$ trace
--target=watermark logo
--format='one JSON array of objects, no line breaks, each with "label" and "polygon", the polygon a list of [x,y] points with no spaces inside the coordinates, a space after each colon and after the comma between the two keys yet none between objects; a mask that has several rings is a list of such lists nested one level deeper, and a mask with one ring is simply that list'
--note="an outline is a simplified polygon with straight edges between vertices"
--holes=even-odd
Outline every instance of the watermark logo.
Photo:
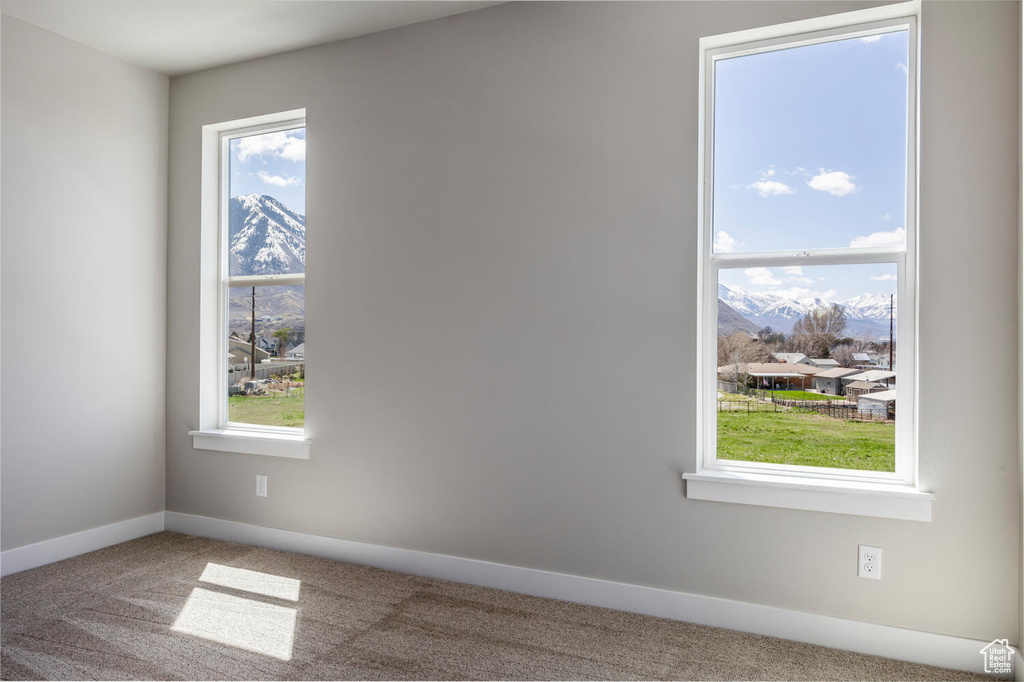
[{"label": "watermark logo", "polygon": [[984,660],[984,672],[988,674],[1003,675],[1012,675],[1013,673],[1015,652],[1014,647],[1010,646],[1007,639],[996,639],[981,649],[980,652]]}]

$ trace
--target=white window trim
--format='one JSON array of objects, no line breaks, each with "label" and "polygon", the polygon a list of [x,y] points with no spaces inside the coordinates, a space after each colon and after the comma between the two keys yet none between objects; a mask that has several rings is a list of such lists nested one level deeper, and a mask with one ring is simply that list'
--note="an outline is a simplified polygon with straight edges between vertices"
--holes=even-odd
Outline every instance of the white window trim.
[{"label": "white window trim", "polygon": [[[197,429],[189,431],[196,449],[302,459],[308,459],[311,442],[305,429],[240,424],[227,421],[227,394],[226,379],[228,342],[224,324],[227,312],[228,270],[226,201],[227,179],[226,149],[228,140],[243,134],[253,134],[305,126],[305,108],[278,113],[209,125],[202,128],[201,214],[199,412]],[[304,283],[304,277],[282,276],[231,278],[234,283],[242,282],[246,286],[291,283]]]},{"label": "white window trim", "polygon": [[[695,472],[684,474],[687,498],[861,515],[929,521],[934,495],[919,489],[917,453],[917,307],[919,84],[918,80],[920,3],[916,1],[705,38],[700,40],[699,179],[699,301],[697,357],[697,458]],[[864,248],[819,249],[806,251],[714,254],[711,217],[713,145],[713,66],[716,59],[826,41],[906,27],[910,33],[908,76],[908,134],[906,249]],[[717,320],[718,270],[723,268],[831,265],[895,262],[898,271],[897,294],[902,311],[896,323],[902,362],[897,363],[897,400],[903,419],[897,419],[896,473],[874,472],[718,460],[716,456]]]}]

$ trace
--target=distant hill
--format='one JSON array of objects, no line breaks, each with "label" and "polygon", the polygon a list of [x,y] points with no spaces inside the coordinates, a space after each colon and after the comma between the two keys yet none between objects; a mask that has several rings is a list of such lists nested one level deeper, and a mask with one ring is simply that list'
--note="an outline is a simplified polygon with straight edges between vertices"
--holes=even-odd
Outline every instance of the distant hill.
[{"label": "distant hill", "polygon": [[737,332],[756,333],[759,328],[752,322],[744,317],[719,297],[718,304],[718,336],[727,336]]}]

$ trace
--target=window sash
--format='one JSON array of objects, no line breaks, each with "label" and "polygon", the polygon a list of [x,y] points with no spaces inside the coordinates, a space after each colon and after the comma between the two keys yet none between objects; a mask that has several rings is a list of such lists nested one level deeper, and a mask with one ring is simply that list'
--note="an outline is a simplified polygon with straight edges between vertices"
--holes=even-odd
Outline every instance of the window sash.
[{"label": "window sash", "polygon": [[[917,408],[916,393],[917,337],[917,223],[918,69],[917,16],[854,24],[801,34],[784,34],[751,42],[708,46],[702,42],[700,126],[703,134],[699,162],[700,182],[699,205],[700,219],[698,277],[700,308],[698,319],[697,367],[698,425],[698,471],[722,471],[872,483],[884,482],[917,485]],[[776,50],[903,30],[908,30],[907,147],[906,210],[905,222],[906,238],[904,248],[839,248],[739,253],[715,253],[713,248],[714,93],[715,61]],[[895,443],[895,472],[883,472],[724,460],[717,458],[717,331],[719,270],[735,268],[863,264],[895,262],[897,269],[897,299],[901,310],[895,325],[898,354],[896,384],[898,412]]]},{"label": "window sash", "polygon": [[305,428],[285,427],[229,422],[227,371],[227,358],[229,350],[228,326],[229,294],[231,288],[247,287],[305,285],[305,272],[297,274],[246,276],[230,276],[229,211],[230,185],[230,142],[239,138],[307,127],[304,117],[260,125],[222,131],[220,135],[219,152],[219,185],[218,266],[219,276],[218,345],[219,349],[217,366],[218,380],[218,405],[217,428],[273,435],[304,435]]}]

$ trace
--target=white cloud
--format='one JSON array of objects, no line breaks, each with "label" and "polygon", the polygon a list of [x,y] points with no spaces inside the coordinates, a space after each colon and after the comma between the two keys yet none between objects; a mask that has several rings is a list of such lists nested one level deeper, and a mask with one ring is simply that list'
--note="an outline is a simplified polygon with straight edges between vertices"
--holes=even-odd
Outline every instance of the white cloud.
[{"label": "white cloud", "polygon": [[795,275],[801,275],[803,274],[801,266],[788,266],[783,268],[783,270],[786,274]]},{"label": "white cloud", "polygon": [[896,276],[890,273],[880,275],[876,276],[871,276],[869,279],[876,281],[887,281],[896,280]]},{"label": "white cloud", "polygon": [[295,186],[302,186],[302,179],[298,177],[288,176],[284,177],[275,175],[271,175],[262,170],[257,173],[258,176],[264,183],[280,187]]},{"label": "white cloud", "polygon": [[768,169],[761,174],[763,178],[774,176],[776,172],[773,167]]},{"label": "white cloud", "polygon": [[760,286],[776,286],[783,283],[774,277],[768,269],[764,267],[746,268],[744,272],[751,285]]},{"label": "white cloud", "polygon": [[883,37],[882,34],[877,34],[873,35],[865,36],[860,38],[860,41],[867,44],[878,42]]},{"label": "white cloud", "polygon": [[834,196],[844,196],[856,191],[858,189],[853,181],[854,177],[842,171],[827,171],[824,169],[819,169],[819,173],[806,183],[813,189],[826,192]]},{"label": "white cloud", "polygon": [[855,237],[849,244],[850,247],[900,247],[904,246],[906,239],[905,231],[903,227],[898,227],[890,232],[876,232],[868,235]]},{"label": "white cloud", "polygon": [[881,220],[884,222],[887,222],[891,220],[891,215],[888,213],[886,213],[881,216]]},{"label": "white cloud", "polygon": [[794,189],[778,181],[762,180],[748,185],[748,189],[756,189],[761,197],[765,197],[789,194],[794,193]]},{"label": "white cloud", "polygon": [[734,251],[744,244],[733,238],[726,231],[718,231],[718,232],[714,240],[714,251],[720,253],[730,253]]},{"label": "white cloud", "polygon": [[238,161],[244,162],[255,156],[269,155],[291,161],[305,161],[305,140],[291,135],[290,131],[277,132],[240,138],[237,154]]},{"label": "white cloud", "polygon": [[815,280],[805,277],[792,277],[786,279],[786,282],[793,283],[808,285],[813,284]]},{"label": "white cloud", "polygon": [[904,73],[904,75],[908,75],[908,65],[901,61],[896,64],[896,68]]}]

